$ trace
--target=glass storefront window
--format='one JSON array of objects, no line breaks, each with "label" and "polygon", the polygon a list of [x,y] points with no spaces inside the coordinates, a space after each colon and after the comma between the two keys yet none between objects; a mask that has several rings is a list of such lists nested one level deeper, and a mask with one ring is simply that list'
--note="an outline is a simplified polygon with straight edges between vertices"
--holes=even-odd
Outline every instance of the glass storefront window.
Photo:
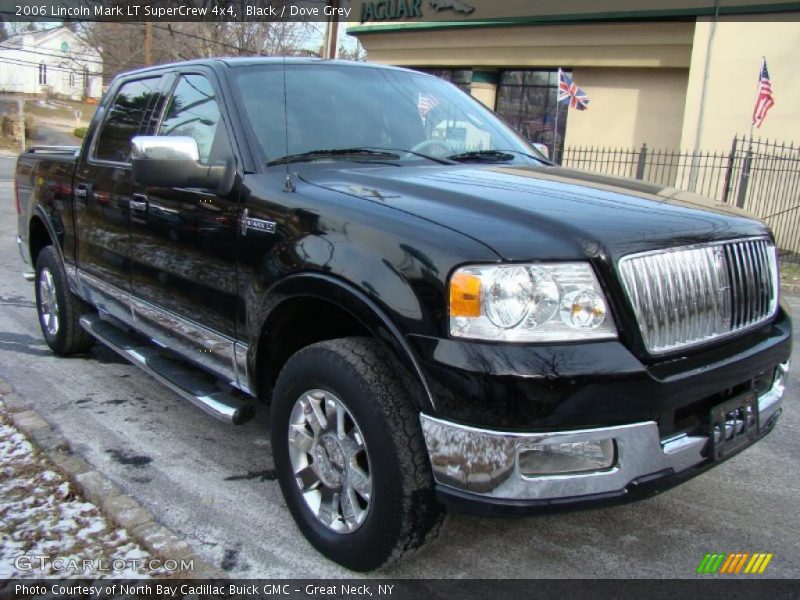
[{"label": "glass storefront window", "polygon": [[418,68],[417,71],[433,75],[451,83],[469,95],[471,91],[472,73],[472,69],[426,69]]},{"label": "glass storefront window", "polygon": [[563,142],[565,133],[568,108],[567,104],[560,104],[557,115],[556,105],[558,94],[558,69],[547,70],[507,70],[501,72],[497,93],[497,107],[496,112],[530,142],[546,145],[551,158],[558,163],[563,152]]}]

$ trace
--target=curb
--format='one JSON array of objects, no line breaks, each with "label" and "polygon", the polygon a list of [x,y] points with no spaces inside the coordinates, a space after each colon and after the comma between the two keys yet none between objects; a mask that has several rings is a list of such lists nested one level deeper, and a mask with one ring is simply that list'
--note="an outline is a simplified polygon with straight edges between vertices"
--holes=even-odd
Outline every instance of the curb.
[{"label": "curb", "polygon": [[118,487],[83,459],[73,452],[67,439],[53,430],[44,418],[14,392],[9,384],[0,377],[0,406],[5,406],[3,411],[19,431],[78,489],[85,499],[93,504],[115,524],[129,533],[141,546],[160,558],[178,560],[192,560],[194,568],[192,572],[182,572],[192,579],[228,579],[228,574],[209,563],[194,553],[189,545],[170,530],[156,521],[155,517],[132,498],[122,493]]}]

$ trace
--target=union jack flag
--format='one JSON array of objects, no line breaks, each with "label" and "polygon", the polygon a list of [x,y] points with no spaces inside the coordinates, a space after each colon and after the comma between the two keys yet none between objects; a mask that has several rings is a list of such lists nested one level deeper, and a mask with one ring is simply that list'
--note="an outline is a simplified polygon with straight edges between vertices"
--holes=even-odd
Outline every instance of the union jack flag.
[{"label": "union jack flag", "polygon": [[420,114],[423,118],[427,117],[428,113],[439,105],[438,100],[431,94],[420,93],[418,97],[418,109]]},{"label": "union jack flag", "polygon": [[759,77],[759,91],[753,113],[753,124],[759,129],[768,111],[775,103],[773,97],[771,83],[768,71],[766,59],[762,57],[762,64]]},{"label": "union jack flag", "polygon": [[563,70],[559,69],[559,94],[558,101],[562,102],[566,101],[570,107],[579,110],[586,110],[590,101],[586,93],[578,87],[572,80]]}]

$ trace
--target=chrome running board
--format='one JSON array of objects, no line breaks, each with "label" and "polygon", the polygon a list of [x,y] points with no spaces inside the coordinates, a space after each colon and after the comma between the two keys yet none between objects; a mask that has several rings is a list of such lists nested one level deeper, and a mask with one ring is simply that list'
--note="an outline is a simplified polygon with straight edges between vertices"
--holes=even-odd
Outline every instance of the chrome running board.
[{"label": "chrome running board", "polygon": [[208,414],[222,421],[234,424],[241,424],[253,416],[252,406],[219,389],[213,376],[183,360],[165,352],[148,343],[144,338],[136,334],[129,333],[97,315],[85,315],[80,318],[80,324],[88,333],[157,380]]}]

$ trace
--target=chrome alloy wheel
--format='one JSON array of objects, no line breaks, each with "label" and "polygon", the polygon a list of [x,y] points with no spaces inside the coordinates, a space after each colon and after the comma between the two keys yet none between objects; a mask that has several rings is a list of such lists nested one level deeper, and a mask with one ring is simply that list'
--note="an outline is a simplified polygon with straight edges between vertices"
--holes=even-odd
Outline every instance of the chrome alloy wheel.
[{"label": "chrome alloy wheel", "polygon": [[314,389],[303,394],[296,400],[290,416],[288,436],[289,456],[296,482],[308,507],[321,523],[331,530],[340,533],[351,533],[362,525],[369,511],[372,492],[372,483],[369,458],[365,442],[358,424],[349,410],[342,401],[330,392]]},{"label": "chrome alloy wheel", "polygon": [[52,273],[49,268],[45,267],[41,271],[39,276],[40,316],[41,321],[48,333],[52,336],[57,336],[59,329],[59,308],[57,300],[56,289]]}]

